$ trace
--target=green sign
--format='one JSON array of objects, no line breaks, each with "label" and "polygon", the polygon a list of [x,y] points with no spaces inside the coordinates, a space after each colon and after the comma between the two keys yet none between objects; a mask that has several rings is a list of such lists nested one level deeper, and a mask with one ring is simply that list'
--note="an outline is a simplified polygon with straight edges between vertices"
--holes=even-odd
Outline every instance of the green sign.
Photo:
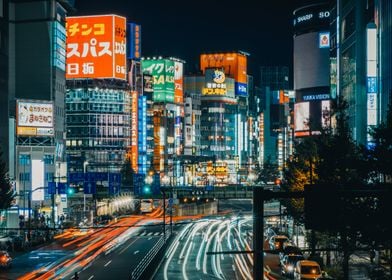
[{"label": "green sign", "polygon": [[149,73],[153,78],[154,91],[153,96],[153,101],[158,102],[165,102],[174,103],[174,92],[175,88],[174,83],[174,71],[175,73],[174,61],[166,59],[159,59],[157,60],[142,60],[142,66],[143,72]]}]

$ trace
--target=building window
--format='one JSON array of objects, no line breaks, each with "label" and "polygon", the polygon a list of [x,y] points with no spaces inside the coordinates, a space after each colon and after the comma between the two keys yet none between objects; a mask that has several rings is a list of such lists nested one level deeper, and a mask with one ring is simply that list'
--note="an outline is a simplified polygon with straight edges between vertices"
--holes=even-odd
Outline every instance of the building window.
[{"label": "building window", "polygon": [[44,159],[43,159],[45,164],[48,165],[53,165],[54,163],[54,155],[46,154],[44,155]]},{"label": "building window", "polygon": [[30,160],[30,158],[31,160],[30,155],[26,154],[20,154],[19,157],[19,165],[29,165],[31,164]]}]

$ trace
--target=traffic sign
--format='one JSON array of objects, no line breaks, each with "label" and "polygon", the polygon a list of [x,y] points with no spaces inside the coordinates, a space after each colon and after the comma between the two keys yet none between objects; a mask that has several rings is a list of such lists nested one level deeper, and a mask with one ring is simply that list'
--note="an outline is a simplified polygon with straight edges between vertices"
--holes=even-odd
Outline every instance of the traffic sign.
[{"label": "traffic sign", "polygon": [[121,180],[121,174],[119,173],[109,173],[108,180],[109,178],[109,194],[117,194],[120,192]]},{"label": "traffic sign", "polygon": [[58,183],[58,194],[67,194],[67,184],[65,183]]},{"label": "traffic sign", "polygon": [[85,181],[83,187],[84,185],[84,194],[95,194],[96,192],[96,182],[92,181]]},{"label": "traffic sign", "polygon": [[48,182],[48,194],[56,194],[56,182]]},{"label": "traffic sign", "polygon": [[76,183],[84,181],[85,174],[82,172],[72,172],[74,173],[69,173],[68,175],[69,179],[68,181],[72,183]]}]

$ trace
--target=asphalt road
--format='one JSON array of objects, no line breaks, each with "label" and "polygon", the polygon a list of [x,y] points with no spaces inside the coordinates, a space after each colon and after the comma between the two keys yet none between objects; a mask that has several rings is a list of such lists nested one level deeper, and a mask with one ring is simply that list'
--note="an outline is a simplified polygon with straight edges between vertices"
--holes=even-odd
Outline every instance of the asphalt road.
[{"label": "asphalt road", "polygon": [[104,254],[98,258],[92,263],[84,268],[86,269],[78,273],[79,279],[94,280],[100,279],[105,280],[115,277],[118,279],[129,279],[132,272],[143,258],[152,248],[161,236],[162,227],[158,225],[156,226],[149,226],[139,232],[136,236],[129,239],[124,243],[113,251],[106,255]]},{"label": "asphalt road", "polygon": [[68,258],[72,254],[72,250],[65,249],[57,242],[53,242],[52,244],[45,246],[33,251],[22,254],[20,254],[13,259],[12,267],[8,269],[0,270],[0,280],[13,280],[18,278],[27,273],[45,266],[47,266],[54,262],[59,260]]}]

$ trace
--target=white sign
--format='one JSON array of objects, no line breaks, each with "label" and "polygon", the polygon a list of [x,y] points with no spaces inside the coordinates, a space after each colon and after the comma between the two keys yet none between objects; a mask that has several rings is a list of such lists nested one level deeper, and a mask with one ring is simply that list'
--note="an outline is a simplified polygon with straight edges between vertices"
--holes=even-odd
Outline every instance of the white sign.
[{"label": "white sign", "polygon": [[53,115],[53,104],[51,103],[33,102],[29,102],[19,101],[17,109],[18,119],[18,126],[29,127],[38,127],[53,128],[53,124],[54,120]]}]

